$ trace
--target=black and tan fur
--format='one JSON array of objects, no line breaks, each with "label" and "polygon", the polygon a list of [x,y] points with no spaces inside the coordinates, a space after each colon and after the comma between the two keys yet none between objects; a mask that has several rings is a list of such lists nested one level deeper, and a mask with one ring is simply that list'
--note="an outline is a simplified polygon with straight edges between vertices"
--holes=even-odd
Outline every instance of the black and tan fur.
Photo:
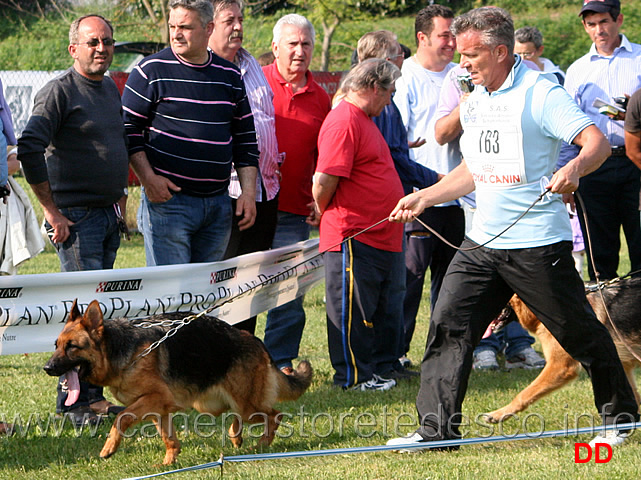
[{"label": "black and tan fur", "polygon": [[[292,376],[286,375],[276,368],[263,344],[258,338],[212,317],[204,316],[190,322],[144,357],[138,357],[148,346],[165,335],[168,327],[139,328],[134,325],[139,322],[120,319],[104,321],[99,304],[94,299],[82,316],[75,302],[64,328],[56,342],[56,350],[43,369],[50,375],[57,376],[77,367],[80,379],[102,386],[108,386],[116,399],[127,407],[115,420],[100,456],[106,459],[117,451],[124,432],[150,414],[166,446],[165,464],[174,463],[180,451],[180,443],[171,424],[171,413],[192,408],[218,416],[229,409],[248,423],[266,423],[266,428],[258,443],[268,445],[272,442],[279,423],[278,411],[273,408],[275,402],[298,399],[311,384],[312,368],[308,362],[302,361]],[[229,429],[231,441],[237,448],[242,444],[241,424],[236,418]],[[188,313],[174,313],[149,317],[148,321],[183,319]]]},{"label": "black and tan fur", "polygon": [[[638,392],[633,370],[641,364],[630,351],[630,347],[637,356],[641,359],[641,278],[623,279],[606,287],[603,291],[605,307],[599,291],[587,293],[587,297],[600,322],[606,326],[612,337],[629,382],[635,394],[637,403],[641,403],[641,397]],[[484,416],[491,423],[498,423],[514,414],[519,413],[544,396],[564,386],[579,375],[581,365],[569,355],[528,307],[516,295],[509,301],[523,327],[539,338],[546,361],[546,365],[536,379],[516,396],[509,405],[489,413]],[[607,312],[608,311],[619,333],[612,328]]]}]

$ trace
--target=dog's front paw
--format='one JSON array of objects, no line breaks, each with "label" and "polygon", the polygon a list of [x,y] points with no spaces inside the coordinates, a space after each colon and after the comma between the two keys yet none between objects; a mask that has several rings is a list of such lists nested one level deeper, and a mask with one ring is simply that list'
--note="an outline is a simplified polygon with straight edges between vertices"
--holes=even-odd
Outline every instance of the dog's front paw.
[{"label": "dog's front paw", "polygon": [[490,424],[498,424],[513,417],[514,415],[510,413],[504,411],[504,409],[499,409],[492,412],[486,413],[482,415],[484,421]]},{"label": "dog's front paw", "polygon": [[167,448],[165,456],[163,461],[163,465],[168,465],[172,464],[176,461],[179,454],[181,450],[179,446],[178,448]]},{"label": "dog's front paw", "polygon": [[118,448],[118,444],[110,438],[105,442],[105,443],[99,455],[100,457],[101,458],[106,459],[110,457],[114,454],[115,454]]}]

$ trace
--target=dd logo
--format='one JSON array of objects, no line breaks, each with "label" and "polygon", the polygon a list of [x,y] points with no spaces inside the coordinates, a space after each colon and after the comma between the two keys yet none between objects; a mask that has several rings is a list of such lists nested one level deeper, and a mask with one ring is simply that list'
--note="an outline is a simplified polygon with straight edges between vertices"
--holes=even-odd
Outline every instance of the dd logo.
[{"label": "dd logo", "polygon": [[[594,449],[594,463],[607,463],[611,460],[613,451],[611,445],[604,443],[597,443],[592,447],[586,443],[575,443],[575,463],[587,463],[591,460],[593,451]],[[603,459],[601,456],[602,449],[606,449],[607,455]],[[585,458],[581,458],[581,453],[582,449],[586,449],[586,454]]]}]

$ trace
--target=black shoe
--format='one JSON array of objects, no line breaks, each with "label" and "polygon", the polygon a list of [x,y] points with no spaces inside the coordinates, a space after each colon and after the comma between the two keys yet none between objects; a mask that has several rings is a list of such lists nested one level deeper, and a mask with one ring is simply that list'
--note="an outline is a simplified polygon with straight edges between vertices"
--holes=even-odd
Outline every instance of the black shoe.
[{"label": "black shoe", "polygon": [[88,406],[83,405],[72,409],[68,411],[61,414],[64,418],[68,418],[76,428],[80,428],[84,426],[89,426],[98,425],[102,420],[100,416],[93,412],[93,410]]},{"label": "black shoe", "polygon": [[390,370],[379,375],[382,377],[399,380],[409,379],[421,375],[417,372],[414,372],[404,368],[394,368]]},{"label": "black shoe", "polygon": [[112,403],[107,400],[104,400],[96,402],[90,404],[90,408],[95,414],[100,415],[111,415],[115,416],[125,409],[125,407],[112,404]]}]

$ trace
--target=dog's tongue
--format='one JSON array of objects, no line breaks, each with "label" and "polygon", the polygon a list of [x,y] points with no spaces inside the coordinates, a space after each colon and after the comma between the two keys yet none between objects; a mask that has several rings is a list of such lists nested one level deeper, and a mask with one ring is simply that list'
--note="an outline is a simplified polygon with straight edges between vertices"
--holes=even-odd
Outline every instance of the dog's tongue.
[{"label": "dog's tongue", "polygon": [[65,402],[65,406],[70,406],[76,403],[79,397],[80,391],[80,387],[78,375],[77,370],[73,369],[65,373],[65,377],[67,382],[68,389],[68,393]]}]

